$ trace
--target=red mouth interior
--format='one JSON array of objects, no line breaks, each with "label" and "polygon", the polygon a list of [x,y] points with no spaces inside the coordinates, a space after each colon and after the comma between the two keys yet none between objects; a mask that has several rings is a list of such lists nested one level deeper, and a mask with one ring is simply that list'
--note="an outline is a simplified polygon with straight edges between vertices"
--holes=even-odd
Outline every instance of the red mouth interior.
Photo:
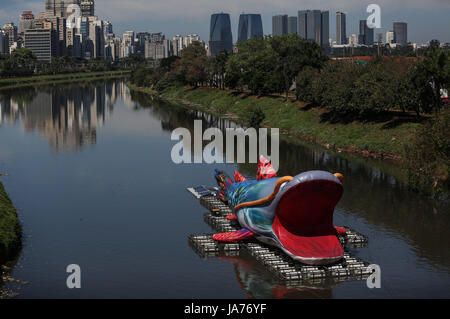
[{"label": "red mouth interior", "polygon": [[342,256],[343,252],[343,248],[336,236],[336,232],[333,226],[333,218],[334,208],[342,196],[343,190],[343,186],[333,181],[323,180],[317,180],[301,183],[290,189],[283,195],[277,207],[277,213],[273,225],[273,230],[285,248],[295,255],[305,258],[330,258]]}]

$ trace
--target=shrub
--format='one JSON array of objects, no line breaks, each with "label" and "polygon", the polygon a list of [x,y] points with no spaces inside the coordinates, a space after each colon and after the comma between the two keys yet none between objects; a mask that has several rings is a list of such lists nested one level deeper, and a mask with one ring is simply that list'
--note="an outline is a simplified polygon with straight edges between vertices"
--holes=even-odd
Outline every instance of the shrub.
[{"label": "shrub", "polygon": [[450,186],[449,175],[450,177],[450,146],[449,142],[450,138],[450,110],[445,110],[436,118],[431,120],[418,130],[413,137],[411,145],[406,148],[406,158],[409,178],[411,185],[417,189],[423,190],[430,193],[439,193]]},{"label": "shrub", "polygon": [[265,114],[263,110],[259,107],[255,107],[257,108],[251,108],[246,112],[248,112],[247,119],[247,123],[249,127],[258,128],[260,127],[265,118]]}]

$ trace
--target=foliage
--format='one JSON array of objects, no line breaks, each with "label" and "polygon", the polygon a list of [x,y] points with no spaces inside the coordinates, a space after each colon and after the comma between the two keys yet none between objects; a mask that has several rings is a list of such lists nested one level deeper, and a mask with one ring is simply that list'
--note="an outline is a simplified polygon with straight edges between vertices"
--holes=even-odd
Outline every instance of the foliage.
[{"label": "foliage", "polygon": [[412,77],[413,84],[418,93],[418,101],[422,110],[428,113],[432,112],[434,110],[437,114],[441,108],[441,90],[449,90],[450,86],[450,51],[439,49],[439,41],[433,41],[425,52],[424,59],[416,65]]},{"label": "foliage", "polygon": [[277,81],[275,72],[276,66],[275,53],[272,49],[268,40],[263,38],[257,38],[238,43],[238,53],[231,56],[228,60],[226,68],[226,77],[230,77],[225,81],[235,87],[245,87],[253,94],[261,95],[280,91],[279,81]]},{"label": "foliage", "polygon": [[206,55],[206,51],[201,42],[195,41],[186,48],[182,50],[182,54],[181,58],[176,61],[173,66],[174,71],[176,75],[176,78],[184,83],[197,87],[199,83],[206,82],[208,78],[207,73],[206,63],[207,59]]},{"label": "foliage", "polygon": [[0,68],[0,74],[2,77],[21,76],[28,76],[33,74],[36,62],[37,61],[35,56],[31,50],[23,48],[21,48],[13,51],[10,55],[6,55],[1,61]]},{"label": "foliage", "polygon": [[261,107],[255,107],[253,108],[249,108],[247,112],[247,126],[255,128],[259,128],[265,118],[265,114]]},{"label": "foliage", "polygon": [[411,185],[419,189],[425,190],[432,193],[439,193],[450,186],[450,133],[449,129],[450,125],[450,110],[444,110],[436,119],[431,120],[418,130],[412,139],[412,143],[406,150],[406,156],[408,172]]},{"label": "foliage", "polygon": [[2,183],[0,181],[0,264],[12,258],[15,253],[20,249],[21,243],[21,227],[18,219],[16,210],[10,200],[4,188]]},{"label": "foliage", "polygon": [[290,34],[277,37],[268,37],[266,41],[268,42],[274,54],[275,60],[275,73],[281,81],[281,85],[286,95],[287,100],[289,91],[296,77],[302,69],[308,66],[313,68],[320,69],[328,58],[323,53],[323,51],[321,47],[315,43],[310,42],[303,39],[294,34]]}]

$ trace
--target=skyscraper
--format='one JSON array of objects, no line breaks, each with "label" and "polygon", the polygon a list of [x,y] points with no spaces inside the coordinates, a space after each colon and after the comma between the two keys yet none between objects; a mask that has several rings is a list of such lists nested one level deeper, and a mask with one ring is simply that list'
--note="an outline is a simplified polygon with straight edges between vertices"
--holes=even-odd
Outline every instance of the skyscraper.
[{"label": "skyscraper", "polygon": [[330,44],[329,39],[330,41],[329,34],[329,11],[322,11],[321,14],[321,27],[320,25],[321,31],[320,42],[318,42],[318,44],[325,48],[329,47]]},{"label": "skyscraper", "polygon": [[288,33],[288,16],[286,15],[276,15],[272,17],[272,35],[275,36],[280,36]]},{"label": "skyscraper", "polygon": [[308,38],[307,37],[307,11],[305,10],[300,10],[302,11],[298,11],[298,16],[297,23],[298,21],[297,28],[297,32],[300,37],[304,39]]},{"label": "skyscraper", "polygon": [[9,42],[9,47],[12,47],[15,41],[16,43],[18,34],[17,30],[17,26],[13,25],[15,24],[11,22],[6,24],[2,27],[2,30],[8,34]]},{"label": "skyscraper", "polygon": [[312,41],[324,47],[329,47],[329,11],[311,10],[303,10],[298,12],[297,31],[299,36],[309,41]]},{"label": "skyscraper", "polygon": [[0,29],[0,54],[8,54],[9,52],[9,38],[8,33]]},{"label": "skyscraper", "polygon": [[33,11],[23,11],[23,12],[21,15],[19,27],[20,27],[19,30],[22,35],[27,29],[29,29],[33,28],[34,24],[34,18],[35,18],[32,12]]},{"label": "skyscraper", "polygon": [[360,20],[360,30],[358,38],[358,43],[363,45],[367,45],[369,46],[373,45],[374,39],[374,29],[367,26],[367,20]]},{"label": "skyscraper", "polygon": [[67,12],[67,8],[72,4],[75,4],[80,6],[81,2],[81,0],[46,0],[46,13],[47,17],[54,16],[67,18],[71,13],[72,12]]},{"label": "skyscraper", "polygon": [[296,34],[297,32],[297,26],[298,22],[297,21],[297,17],[293,16],[289,17],[288,18],[288,24],[287,33],[290,34]]},{"label": "skyscraper", "polygon": [[81,13],[83,17],[95,16],[95,4],[93,0],[84,0],[80,2]]},{"label": "skyscraper", "polygon": [[213,56],[217,55],[220,52],[225,50],[230,51],[232,50],[233,44],[231,26],[230,18],[229,14],[223,13],[217,14],[211,14],[210,32],[209,47],[210,55]]},{"label": "skyscraper", "polygon": [[27,29],[24,34],[24,46],[29,49],[35,54],[36,58],[40,61],[45,61],[50,62],[53,55],[54,55],[55,49],[53,45],[55,41],[51,41],[55,38],[51,35],[56,31],[49,29]]},{"label": "skyscraper", "polygon": [[336,44],[341,45],[343,45],[347,43],[346,29],[346,14],[342,12],[336,12]]},{"label": "skyscraper", "polygon": [[394,39],[394,43],[400,44],[401,45],[405,45],[408,43],[407,38],[407,23],[405,22],[394,22],[393,25]]},{"label": "skyscraper", "polygon": [[393,44],[394,42],[394,32],[392,31],[387,31],[386,34],[386,43],[389,44]]},{"label": "skyscraper", "polygon": [[241,14],[239,19],[238,34],[238,42],[242,42],[250,39],[261,38],[264,36],[262,22],[260,14]]}]

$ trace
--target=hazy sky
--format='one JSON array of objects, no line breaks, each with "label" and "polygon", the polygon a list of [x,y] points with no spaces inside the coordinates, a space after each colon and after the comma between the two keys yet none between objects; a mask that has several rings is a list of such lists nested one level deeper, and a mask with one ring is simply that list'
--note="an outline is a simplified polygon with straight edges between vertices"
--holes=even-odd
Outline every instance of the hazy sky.
[{"label": "hazy sky", "polygon": [[[209,20],[212,13],[225,12],[230,14],[233,31],[233,38],[236,42],[239,14],[243,12],[250,13],[261,13],[263,21],[264,33],[269,35],[272,31],[271,16],[277,14],[287,14],[291,16],[296,16],[298,10],[311,9],[330,10],[330,36],[335,41],[335,11],[342,11],[347,12],[347,36],[358,33],[359,29],[358,20],[367,18],[369,14],[365,10],[370,3],[377,3],[381,8],[381,29],[376,29],[375,34],[382,33],[384,41],[386,31],[391,30],[393,21],[404,21],[408,23],[408,40],[413,42],[424,43],[432,39],[438,39],[442,42],[450,42],[450,0],[311,0],[180,0],[96,0],[96,14],[102,19],[111,21],[116,34],[121,35],[125,30],[160,32],[166,33],[166,37],[171,37],[176,34],[186,35],[192,33],[198,33],[202,39],[207,41],[209,36]],[[24,10],[32,10],[36,15],[44,9],[45,0],[0,0],[0,25],[11,21],[18,24],[20,13]]]}]

